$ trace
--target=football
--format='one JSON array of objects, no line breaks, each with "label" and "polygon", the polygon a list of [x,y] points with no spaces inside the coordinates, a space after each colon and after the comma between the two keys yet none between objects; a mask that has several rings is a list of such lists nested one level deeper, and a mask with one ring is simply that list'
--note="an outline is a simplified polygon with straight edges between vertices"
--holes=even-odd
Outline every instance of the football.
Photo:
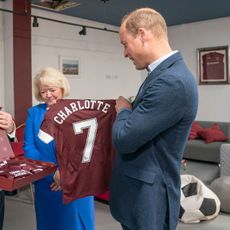
[{"label": "football", "polygon": [[212,191],[200,180],[194,176],[190,175],[181,175],[181,188],[180,209],[179,220],[185,223],[197,223],[204,220],[209,220],[215,218],[218,214],[220,210],[220,201],[216,194]]}]

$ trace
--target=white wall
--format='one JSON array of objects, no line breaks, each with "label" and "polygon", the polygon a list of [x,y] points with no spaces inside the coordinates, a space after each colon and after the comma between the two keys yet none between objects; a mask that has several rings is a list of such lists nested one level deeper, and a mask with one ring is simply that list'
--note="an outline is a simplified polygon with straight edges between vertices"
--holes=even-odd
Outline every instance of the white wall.
[{"label": "white wall", "polygon": [[[123,57],[123,49],[120,43],[118,33],[106,32],[87,28],[87,36],[79,35],[78,32],[83,28],[70,25],[62,24],[55,22],[38,19],[39,27],[32,29],[32,78],[42,67],[49,66],[59,68],[59,61],[64,57],[70,57],[79,59],[80,63],[80,74],[79,78],[68,78],[71,85],[71,98],[116,98],[120,95],[128,96],[135,95],[142,80],[142,73],[137,71],[131,62]],[[89,25],[104,28],[105,24],[96,23],[81,19],[50,13],[45,13],[39,10],[35,9],[31,12],[35,15],[46,17],[78,24]],[[106,26],[109,29],[118,31],[118,27]],[[37,103],[34,98],[33,103]]]},{"label": "white wall", "polygon": [[[4,110],[11,113],[13,116],[14,114],[14,96],[13,73],[13,36],[12,23],[13,19],[12,14],[3,12],[1,12],[0,15],[0,70],[0,102],[3,107]],[[4,9],[12,10],[12,0],[8,0],[0,5],[1,8],[6,8]]]},{"label": "white wall", "polygon": [[[190,69],[197,78],[197,48],[212,47],[230,45],[230,16],[225,18],[211,20],[188,24],[181,25],[177,26],[173,26],[169,28],[169,37],[171,45],[174,49],[180,50],[186,61]],[[196,120],[219,121],[230,121],[230,85],[198,85],[199,95],[199,106]]]},{"label": "white wall", "polygon": [[[115,98],[120,95],[128,96],[135,95],[139,86],[147,73],[136,71],[132,63],[123,57],[123,50],[118,37],[118,34],[90,29],[87,29],[87,36],[81,36],[77,33],[81,30],[81,27],[71,26],[49,21],[39,20],[40,27],[32,29],[32,79],[41,68],[48,66],[59,68],[59,57],[67,56],[80,59],[80,79],[69,78],[71,85],[71,97],[76,98]],[[173,49],[178,49],[184,57],[187,64],[195,76],[197,76],[197,48],[211,47],[229,45],[230,41],[230,17],[205,21],[200,22],[169,27],[169,38]],[[198,120],[230,121],[230,85],[198,85],[199,95],[199,105],[197,119]],[[10,40],[11,29],[2,28],[2,18],[0,13],[0,52],[0,103],[4,104],[10,95],[4,97],[4,89],[10,90],[10,80],[7,84],[3,78],[4,67],[7,67],[9,76],[11,69],[6,64],[6,62],[10,63],[10,58],[6,58],[6,54],[2,58],[2,46],[6,47]],[[53,13],[48,13],[33,9],[32,14],[56,19],[58,20],[101,27],[104,28],[103,24],[76,18],[69,17]],[[119,30],[116,27],[108,26],[108,29]],[[2,30],[4,33],[4,43],[2,40]],[[5,52],[12,53],[10,49]],[[37,103],[33,98],[33,104]]]}]

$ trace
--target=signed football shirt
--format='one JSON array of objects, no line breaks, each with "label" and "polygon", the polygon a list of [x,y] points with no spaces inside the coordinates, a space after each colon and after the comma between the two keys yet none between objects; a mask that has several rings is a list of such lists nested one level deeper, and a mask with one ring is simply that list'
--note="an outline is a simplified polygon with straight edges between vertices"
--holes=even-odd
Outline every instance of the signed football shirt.
[{"label": "signed football shirt", "polygon": [[115,100],[93,100],[61,99],[47,111],[39,132],[39,138],[46,143],[54,140],[56,146],[57,158],[61,176],[61,183],[63,194],[63,203],[67,203],[81,197],[92,195],[101,194],[109,189],[109,184],[115,152],[112,146],[112,125],[116,116],[115,105]]}]

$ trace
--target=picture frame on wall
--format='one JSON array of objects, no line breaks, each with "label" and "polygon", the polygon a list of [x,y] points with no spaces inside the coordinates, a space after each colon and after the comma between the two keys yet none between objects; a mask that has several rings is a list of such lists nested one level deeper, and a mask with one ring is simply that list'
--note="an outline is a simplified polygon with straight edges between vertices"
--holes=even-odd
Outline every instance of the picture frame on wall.
[{"label": "picture frame on wall", "polygon": [[217,46],[219,47],[215,47],[201,48],[197,49],[198,57],[198,70],[199,84],[229,84],[228,61],[228,54],[229,50],[228,46]]},{"label": "picture frame on wall", "polygon": [[59,57],[59,68],[62,73],[67,77],[76,78],[80,78],[80,59],[76,57],[60,56]]}]

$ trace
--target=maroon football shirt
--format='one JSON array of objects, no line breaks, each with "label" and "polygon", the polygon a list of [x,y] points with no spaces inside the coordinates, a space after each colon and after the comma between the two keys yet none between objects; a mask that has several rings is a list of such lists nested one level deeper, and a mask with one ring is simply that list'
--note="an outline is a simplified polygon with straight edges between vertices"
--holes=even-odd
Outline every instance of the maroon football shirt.
[{"label": "maroon football shirt", "polygon": [[112,125],[116,116],[115,105],[115,100],[91,100],[63,99],[59,101],[47,111],[39,132],[39,138],[46,143],[48,143],[54,139],[56,147],[57,158],[61,176],[61,184],[63,192],[63,203],[67,203],[81,197],[92,195],[101,194],[109,189],[109,184],[115,152],[112,146]]}]

